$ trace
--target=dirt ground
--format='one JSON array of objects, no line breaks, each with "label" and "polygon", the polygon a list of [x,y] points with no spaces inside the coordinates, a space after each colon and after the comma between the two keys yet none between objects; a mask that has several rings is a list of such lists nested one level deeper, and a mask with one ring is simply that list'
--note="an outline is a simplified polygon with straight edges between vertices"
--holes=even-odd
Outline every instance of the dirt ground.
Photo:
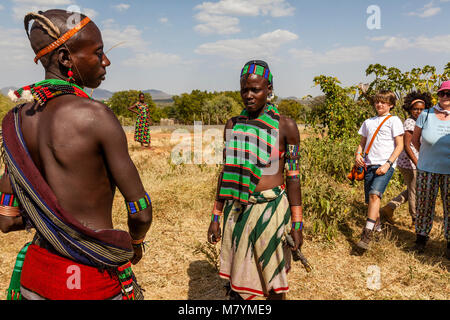
[{"label": "dirt ground", "polygon": [[[133,140],[132,133],[127,132],[130,154],[139,171],[145,187],[152,198],[153,210],[153,224],[147,236],[149,246],[141,262],[133,268],[141,285],[145,291],[145,298],[152,300],[217,300],[226,299],[224,286],[226,282],[218,277],[214,259],[208,259],[207,253],[217,254],[219,248],[206,247],[206,234],[210,219],[217,179],[217,166],[204,164],[174,165],[171,161],[171,151],[177,142],[171,140],[172,132],[152,132],[152,149],[142,149]],[[346,222],[341,228],[341,232],[333,243],[320,241],[314,237],[305,218],[305,239],[302,251],[315,269],[309,274],[300,264],[295,263],[289,275],[290,292],[287,299],[298,300],[345,300],[349,299],[364,300],[418,299],[433,300],[437,299],[448,300],[450,296],[450,262],[444,256],[445,244],[442,231],[443,226],[442,209],[438,208],[436,220],[425,255],[417,255],[408,250],[415,238],[414,232],[409,226],[409,218],[406,204],[396,212],[397,226],[385,228],[384,235],[362,256],[355,252],[355,245],[359,238],[365,212],[361,204],[361,218]],[[31,240],[32,234],[24,231],[8,234],[0,234],[1,251],[0,258],[0,299],[4,299],[17,253],[26,242]],[[113,216],[115,228],[126,230],[126,209],[119,191],[114,201]],[[372,265],[380,269],[380,290],[369,290],[367,282]],[[394,194],[387,193],[386,199]],[[359,198],[363,199],[362,191]]]}]

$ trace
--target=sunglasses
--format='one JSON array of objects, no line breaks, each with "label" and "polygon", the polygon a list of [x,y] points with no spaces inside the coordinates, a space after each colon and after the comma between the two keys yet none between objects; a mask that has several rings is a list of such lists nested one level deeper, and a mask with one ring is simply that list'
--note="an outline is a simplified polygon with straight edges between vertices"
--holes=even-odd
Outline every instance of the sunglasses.
[{"label": "sunglasses", "polygon": [[442,91],[438,93],[438,96],[442,98],[445,97],[450,98],[450,91]]}]

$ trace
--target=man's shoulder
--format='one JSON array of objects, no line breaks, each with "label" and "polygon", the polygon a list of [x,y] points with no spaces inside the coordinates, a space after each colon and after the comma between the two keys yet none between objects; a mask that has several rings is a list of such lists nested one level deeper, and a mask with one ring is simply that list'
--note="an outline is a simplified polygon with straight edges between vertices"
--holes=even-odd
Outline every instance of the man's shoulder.
[{"label": "man's shoulder", "polygon": [[117,120],[112,110],[107,106],[99,101],[73,96],[68,96],[65,100],[55,101],[54,109],[54,120],[60,122],[70,122],[71,126],[80,130],[96,129],[96,128],[107,125],[107,124],[116,122]]},{"label": "man's shoulder", "polygon": [[280,122],[279,120],[280,128],[282,127],[280,126],[286,126],[297,127],[297,125],[296,121],[289,117],[284,115],[280,115]]},{"label": "man's shoulder", "polygon": [[299,130],[296,121],[289,117],[282,115],[280,116],[279,127],[280,133],[283,137],[283,135],[286,137],[292,136],[290,137],[295,137],[299,135]]},{"label": "man's shoulder", "polygon": [[75,96],[68,96],[65,100],[61,101],[56,101],[56,103],[60,105],[58,107],[64,106],[65,112],[72,113],[76,115],[75,119],[79,119],[85,117],[90,117],[94,116],[99,117],[109,117],[115,115],[110,108],[101,102],[95,100],[83,98]]}]

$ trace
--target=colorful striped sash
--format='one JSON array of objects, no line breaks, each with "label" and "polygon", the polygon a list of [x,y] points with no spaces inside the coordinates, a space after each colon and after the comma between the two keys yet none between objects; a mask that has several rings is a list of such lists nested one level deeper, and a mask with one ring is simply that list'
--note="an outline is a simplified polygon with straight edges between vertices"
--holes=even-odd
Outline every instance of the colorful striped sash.
[{"label": "colorful striped sash", "polygon": [[226,159],[221,186],[219,194],[219,199],[232,200],[237,200],[244,204],[248,204],[249,200],[261,178],[263,168],[267,166],[270,160],[270,156],[277,143],[280,115],[275,105],[269,104],[265,107],[264,113],[259,117],[255,119],[250,119],[247,110],[244,110],[237,120],[236,124],[233,129],[231,136],[227,142],[226,151]]}]

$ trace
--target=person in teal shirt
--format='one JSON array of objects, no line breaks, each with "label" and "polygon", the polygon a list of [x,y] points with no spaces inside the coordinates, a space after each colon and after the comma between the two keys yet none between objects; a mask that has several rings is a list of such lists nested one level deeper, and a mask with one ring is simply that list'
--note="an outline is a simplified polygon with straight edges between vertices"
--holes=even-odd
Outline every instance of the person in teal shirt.
[{"label": "person in teal shirt", "polygon": [[441,86],[438,92],[439,103],[431,109],[421,114],[416,123],[412,141],[417,150],[420,150],[418,165],[417,192],[417,198],[416,243],[413,249],[420,253],[423,253],[432,227],[435,214],[435,206],[438,193],[440,188],[442,198],[444,213],[444,226],[445,238],[447,241],[446,258],[450,259],[449,221],[450,203],[450,195],[449,191],[450,187],[450,81],[446,81]]}]

